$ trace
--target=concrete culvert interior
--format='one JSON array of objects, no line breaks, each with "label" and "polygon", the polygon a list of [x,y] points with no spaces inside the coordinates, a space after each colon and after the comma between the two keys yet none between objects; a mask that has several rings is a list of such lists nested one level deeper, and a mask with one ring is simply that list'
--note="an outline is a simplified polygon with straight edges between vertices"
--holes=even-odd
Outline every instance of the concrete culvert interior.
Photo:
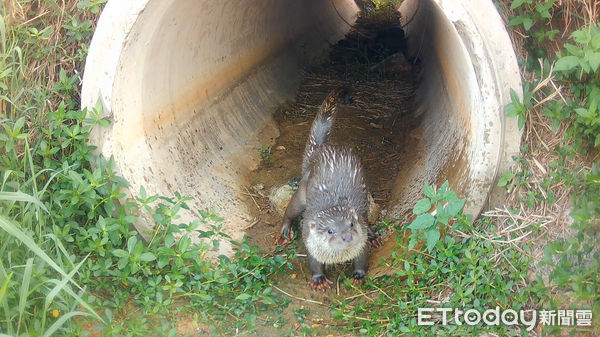
[{"label": "concrete culvert interior", "polygon": [[[301,120],[288,119],[282,123],[286,106],[306,104],[306,131],[313,112],[310,108],[326,95],[326,85],[314,91],[314,97],[303,101],[297,92],[310,91],[311,79],[305,70],[327,61],[331,51],[356,23],[361,8],[352,0],[197,1],[193,0],[109,0],[100,19],[91,44],[84,74],[82,105],[92,108],[100,100],[104,107],[103,114],[112,121],[110,127],[94,129],[91,140],[105,157],[114,156],[116,170],[131,183],[129,194],[137,196],[142,185],[149,194],[172,195],[176,192],[193,197],[179,221],[186,222],[199,217],[198,209],[212,209],[225,218],[224,231],[238,241],[252,225],[271,226],[272,242],[278,234],[279,224],[256,223],[251,197],[251,187],[262,179],[251,176],[257,170],[267,172],[258,149],[272,147],[273,165],[289,170],[289,177],[300,174],[300,167],[286,167],[282,162],[276,163],[281,139]],[[490,0],[404,0],[398,8],[406,40],[401,52],[414,67],[396,74],[395,79],[382,78],[379,85],[361,86],[346,111],[354,111],[359,128],[370,130],[369,134],[379,136],[381,160],[387,169],[371,175],[385,178],[385,200],[377,200],[392,218],[406,216],[416,200],[421,197],[423,183],[439,184],[446,179],[459,195],[467,197],[466,212],[475,215],[488,203],[497,173],[510,166],[512,154],[518,153],[520,137],[515,120],[505,119],[503,108],[509,101],[509,89],[521,87],[516,59],[503,23]],[[397,106],[401,117],[385,114],[386,108],[360,106],[360,98],[392,91],[404,99],[388,102],[389,106]],[[144,236],[150,232],[152,221],[143,217],[135,226]],[[366,116],[365,111],[381,110],[382,116]],[[281,176],[269,189],[289,182]],[[345,123],[333,132],[344,135]],[[303,148],[306,133],[296,141]],[[232,248],[223,243],[221,253],[226,253]],[[291,154],[299,164],[302,154]],[[353,138],[340,136],[340,143]]]}]

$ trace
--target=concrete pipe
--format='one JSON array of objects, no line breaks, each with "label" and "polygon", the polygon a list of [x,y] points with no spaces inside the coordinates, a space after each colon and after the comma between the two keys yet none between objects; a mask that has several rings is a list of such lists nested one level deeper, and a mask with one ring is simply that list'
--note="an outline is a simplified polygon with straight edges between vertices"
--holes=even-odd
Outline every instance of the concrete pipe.
[{"label": "concrete pipe", "polygon": [[[131,183],[129,193],[136,197],[141,185],[150,193],[170,195],[176,192],[193,197],[189,210],[182,214],[182,222],[198,217],[197,210],[211,208],[225,218],[224,231],[238,241],[252,220],[240,197],[244,190],[247,174],[258,165],[258,147],[279,135],[272,116],[275,107],[293,97],[301,79],[303,66],[321,60],[330,45],[341,39],[356,19],[359,10],[353,0],[255,0],[233,1],[163,0],[110,0],[104,9],[89,50],[83,81],[82,106],[93,107],[101,99],[105,115],[113,121],[109,127],[94,129],[91,141],[105,157],[114,156],[117,171]],[[447,179],[459,194],[467,197],[466,212],[477,215],[487,202],[498,171],[510,165],[511,156],[518,152],[520,137],[515,120],[505,118],[503,107],[509,100],[509,88],[521,88],[516,58],[502,20],[490,0],[406,0],[399,6],[408,40],[409,54],[422,60],[423,75],[417,90],[417,114],[421,115],[426,156],[421,160],[407,165],[398,175],[388,207],[390,217],[401,215],[420,197],[423,183],[439,183]],[[144,236],[153,223],[143,217],[135,226]],[[230,247],[222,245],[222,253],[227,253]]]}]

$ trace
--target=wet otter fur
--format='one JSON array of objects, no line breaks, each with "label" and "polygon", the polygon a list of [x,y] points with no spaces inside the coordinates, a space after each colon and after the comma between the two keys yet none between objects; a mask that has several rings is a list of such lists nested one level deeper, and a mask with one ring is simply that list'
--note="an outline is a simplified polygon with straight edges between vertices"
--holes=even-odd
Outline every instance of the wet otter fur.
[{"label": "wet otter fur", "polygon": [[369,251],[367,242],[372,233],[369,228],[367,218],[368,209],[367,190],[362,166],[357,156],[350,147],[328,143],[329,135],[336,115],[338,104],[346,93],[344,89],[335,89],[326,98],[320,107],[311,128],[303,158],[301,182],[286,210],[282,224],[281,236],[276,243],[283,244],[294,236],[290,226],[292,220],[304,212],[301,228],[305,245],[308,253],[308,262],[313,276],[308,285],[314,290],[327,290],[332,282],[327,279],[323,273],[324,265],[344,262],[353,260],[354,267],[353,280],[359,283],[366,274]]}]

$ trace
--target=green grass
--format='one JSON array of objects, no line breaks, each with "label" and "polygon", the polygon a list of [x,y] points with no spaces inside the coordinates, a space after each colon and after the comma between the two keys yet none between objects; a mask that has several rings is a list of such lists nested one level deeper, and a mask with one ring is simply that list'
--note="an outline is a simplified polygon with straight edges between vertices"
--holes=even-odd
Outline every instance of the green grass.
[{"label": "green grass", "polygon": [[[195,312],[194,320],[216,333],[229,334],[235,331],[253,332],[260,324],[284,324],[274,319],[289,301],[273,291],[272,277],[290,268],[291,251],[266,255],[244,241],[235,243],[234,257],[219,257],[216,265],[206,259],[226,236],[221,232],[221,218],[208,209],[199,211],[200,219],[181,225],[177,212],[187,208],[187,197],[149,195],[142,189],[138,199],[122,202],[127,182],[115,173],[113,159],[92,156],[93,147],[87,143],[90,129],[110,124],[100,117],[100,106],[90,111],[79,111],[80,74],[95,23],[104,0],[38,1],[24,0],[2,3],[17,5],[0,9],[0,334],[37,336],[56,335],[84,336],[96,327],[105,336],[177,335],[175,313]],[[596,323],[600,314],[598,241],[600,202],[600,172],[597,161],[600,129],[599,30],[596,26],[580,26],[556,55],[541,52],[546,42],[555,40],[557,32],[545,28],[552,17],[562,13],[554,2],[543,2],[513,1],[509,24],[529,36],[525,45],[532,57],[521,62],[531,76],[526,80],[524,101],[513,95],[507,113],[520,119],[520,127],[531,129],[531,114],[538,110],[556,130],[565,130],[565,137],[551,152],[554,158],[548,165],[548,177],[535,183],[529,158],[537,149],[526,148],[518,159],[521,169],[502,174],[501,186],[524,189],[518,201],[530,209],[557,202],[553,187],[560,183],[573,190],[572,211],[574,235],[548,244],[543,262],[552,270],[547,281],[536,277],[524,283],[533,261],[522,253],[531,250],[488,239],[496,228],[493,220],[483,217],[471,226],[460,210],[465,202],[445,187],[425,186],[425,197],[414,206],[416,220],[405,227],[398,223],[397,230],[413,229],[408,242],[398,238],[399,247],[410,245],[411,250],[397,249],[386,263],[397,271],[394,275],[371,280],[357,291],[365,296],[334,299],[332,317],[343,322],[348,331],[366,334],[457,335],[489,331],[501,334],[523,334],[522,328],[449,326],[417,327],[415,310],[446,294],[444,305],[465,308],[560,308],[566,303],[557,290],[570,299],[569,306],[592,307]],[[141,210],[149,213],[157,226],[150,242],[141,241],[132,226]],[[549,76],[563,88],[564,100],[558,97],[538,103],[553,94],[551,86],[537,86]],[[298,334],[313,335],[316,330],[304,323]],[[265,163],[269,158],[268,148],[260,150]],[[302,321],[307,312],[296,311],[297,321]],[[204,238],[200,244],[192,244],[191,236]],[[426,215],[431,207],[439,209],[437,215]]]},{"label": "green grass", "polygon": [[[531,124],[525,125],[524,121],[548,122],[552,131],[543,135],[561,132],[555,136],[560,141],[553,148],[544,150],[542,142],[531,142],[535,148],[524,148],[518,159],[519,169],[513,172],[504,172],[499,185],[522,191],[518,201],[534,212],[543,208],[551,208],[558,202],[557,195],[567,189],[572,196],[569,211],[572,218],[571,233],[551,241],[545,248],[542,264],[551,271],[545,283],[548,293],[543,302],[550,308],[592,308],[595,323],[594,327],[580,329],[582,333],[600,330],[597,318],[600,314],[600,251],[598,247],[600,227],[600,174],[598,158],[600,147],[600,113],[597,108],[600,101],[600,29],[596,23],[592,24],[580,18],[593,14],[592,8],[581,9],[582,15],[572,13],[571,20],[588,23],[573,26],[572,31],[567,34],[554,55],[547,52],[557,37],[556,31],[546,29],[552,17],[562,15],[564,10],[553,1],[544,2],[512,1],[513,16],[508,19],[512,27],[522,25],[521,34],[529,33],[524,45],[528,50],[530,58],[522,61],[527,77],[524,83],[524,100],[511,95],[513,102],[506,108],[510,116],[518,116],[520,128],[526,126],[526,133],[539,131]],[[549,159],[546,167],[547,175],[542,179],[534,177],[535,157],[540,154]],[[561,331],[556,327],[544,329],[546,333]]]}]

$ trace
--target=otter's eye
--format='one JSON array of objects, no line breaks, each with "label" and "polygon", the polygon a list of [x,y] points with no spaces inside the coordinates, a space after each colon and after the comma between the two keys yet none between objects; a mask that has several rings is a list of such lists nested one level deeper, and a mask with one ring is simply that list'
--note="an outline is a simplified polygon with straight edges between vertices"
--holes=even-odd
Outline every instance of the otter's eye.
[{"label": "otter's eye", "polygon": [[352,223],[350,223],[350,227],[354,227],[354,224]]},{"label": "otter's eye", "polygon": [[330,235],[334,233],[333,229],[328,229],[328,234],[330,234]]}]

